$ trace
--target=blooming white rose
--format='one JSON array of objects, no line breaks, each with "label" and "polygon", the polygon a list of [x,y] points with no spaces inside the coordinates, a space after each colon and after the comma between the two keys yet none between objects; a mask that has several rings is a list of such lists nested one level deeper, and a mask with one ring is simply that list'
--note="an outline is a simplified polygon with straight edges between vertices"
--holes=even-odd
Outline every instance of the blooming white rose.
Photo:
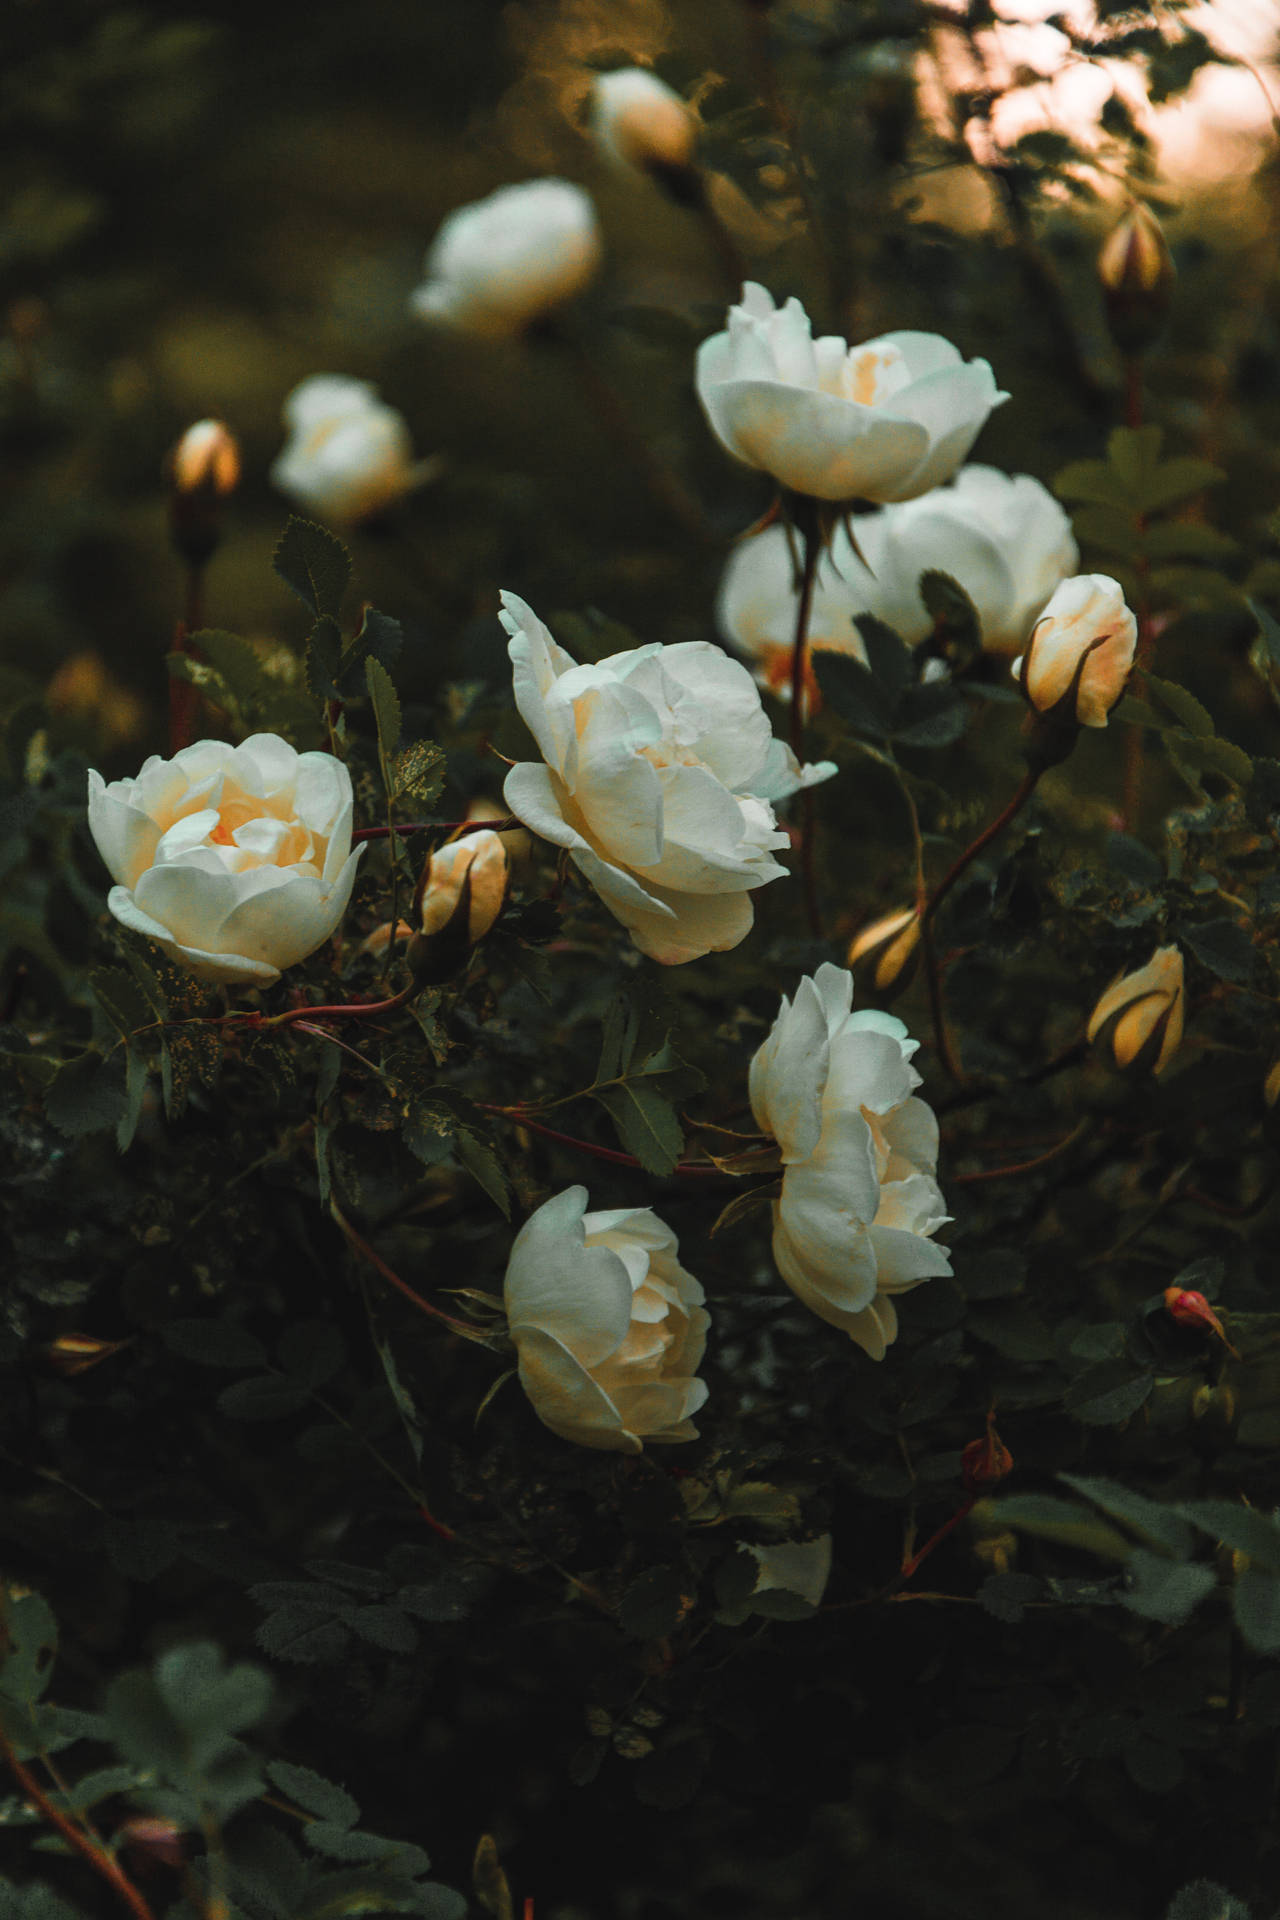
[{"label": "blooming white rose", "polygon": [[[994,653],[1016,654],[1057,585],[1077,567],[1079,555],[1068,515],[1037,480],[974,464],[962,468],[950,485],[858,518],[856,530],[860,559],[842,526],[819,561],[809,625],[810,648],[865,656],[854,620],[867,613],[887,623],[911,646],[928,636],[934,623],[918,591],[921,574],[934,569],[954,578],[971,599],[980,620],[983,648]],[[785,699],[790,697],[790,659],[798,604],[793,560],[785,529],[773,526],[735,546],[724,571],[717,606],[718,628],[727,642],[751,661],[758,678]]]},{"label": "blooming white rose", "polygon": [[290,438],[269,471],[273,484],[303,506],[337,523],[355,523],[384,510],[435,471],[436,462],[414,463],[409,428],[402,414],[381,401],[375,386],[346,376],[321,374],[304,379],[287,397],[282,410]]},{"label": "blooming white rose", "polygon": [[638,168],[680,169],[689,166],[696,148],[698,123],[687,103],[669,86],[648,69],[631,67],[597,75],[592,88],[589,122],[592,135],[603,154],[615,162]]},{"label": "blooming white rose", "polygon": [[1068,694],[1083,659],[1074,715],[1079,724],[1095,728],[1106,727],[1109,712],[1121,698],[1133,664],[1137,632],[1136,619],[1125,602],[1121,585],[1106,575],[1079,575],[1063,581],[1050,599],[1034,629],[1024,655],[1013,663],[1012,671],[1034,709],[1043,713],[1053,708]]},{"label": "blooming white rose", "polygon": [[898,1331],[893,1297],[951,1269],[949,1253],[930,1238],[949,1219],[935,1178],[938,1128],[931,1108],[912,1093],[921,1080],[908,1063],[917,1046],[899,1019],[878,1011],[851,1012],[853,982],[849,972],[826,963],[801,981],[793,1003],[785,998],[769,1035],[750,1063],[750,1099],[758,1125],[779,1143],[783,1165],[781,1198],[774,1206],[773,1253],[782,1278],[812,1311],[849,1334],[873,1359],[881,1359]]},{"label": "blooming white rose", "polygon": [[421,931],[430,936],[445,927],[457,907],[464,880],[470,877],[467,937],[473,945],[487,933],[501,912],[509,879],[508,854],[499,835],[493,829],[483,829],[437,848],[431,855],[421,901]]},{"label": "blooming white rose", "polygon": [[504,592],[501,619],[509,635],[516,704],[534,736],[545,763],[518,763],[504,781],[505,804],[530,829],[570,852],[572,859],[643,953],[668,965],[737,946],[754,923],[749,890],[785,874],[772,853],[787,844],[769,803],[835,772],[830,761],[801,769],[787,746],[774,739],[751,675],[710,642],[641,646],[588,666],[575,663],[523,600]]},{"label": "blooming white rose", "polygon": [[810,319],[794,297],[778,310],[764,287],[748,281],[740,304],[730,307],[727,329],[702,342],[697,355],[696,388],[710,425],[727,450],[746,465],[770,473],[783,486],[818,499],[896,501],[914,498],[945,482],[965,458],[992,409],[1010,396],[999,391],[987,361],[964,362],[956,348],[940,336],[914,331],[897,331],[852,348],[837,335],[812,339]]},{"label": "blooming white rose", "polygon": [[579,1184],[548,1200],[530,1216],[513,1243],[503,1289],[509,1329],[517,1350],[520,1381],[540,1420],[561,1437],[592,1448],[639,1453],[644,1440],[675,1442],[698,1437],[689,1417],[705,1403],[708,1387],[696,1377],[709,1321],[700,1284],[679,1265],[676,1236],[649,1208],[586,1212],[587,1190]]},{"label": "blooming white rose", "polygon": [[480,201],[458,208],[445,218],[425,259],[426,282],[411,296],[411,309],[423,318],[487,337],[509,337],[579,292],[592,279],[602,260],[602,245],[592,200],[581,187],[561,179],[545,178],[500,188]]},{"label": "blooming white rose", "polygon": [[282,971],[310,955],[334,932],[345,912],[362,848],[351,849],[353,802],[350,776],[342,762],[323,752],[299,752],[275,734],[256,734],[235,747],[213,739],[193,743],[168,760],[152,755],[136,777],[107,782],[90,770],[88,826],[115,883],[108,896],[108,909],[124,926],[154,941],[205,980],[256,987],[272,984]]}]

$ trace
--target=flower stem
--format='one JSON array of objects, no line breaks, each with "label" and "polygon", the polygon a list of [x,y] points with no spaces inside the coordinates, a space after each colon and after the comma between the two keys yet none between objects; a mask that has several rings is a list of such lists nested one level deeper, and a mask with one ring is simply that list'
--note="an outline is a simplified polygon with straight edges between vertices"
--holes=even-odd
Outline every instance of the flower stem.
[{"label": "flower stem", "polygon": [[[1134,667],[1139,671],[1149,666],[1154,647],[1150,602],[1150,562],[1146,550],[1146,515],[1138,514],[1135,528],[1138,549],[1134,557],[1136,637]],[[1141,805],[1146,734],[1142,726],[1130,726],[1126,736],[1121,811],[1125,830],[1132,830],[1137,820]],[[1143,363],[1140,353],[1125,356],[1125,425],[1132,429],[1141,428],[1144,417]]]},{"label": "flower stem", "polygon": [[[477,1102],[481,1110],[507,1119],[555,1142],[575,1148],[604,1161],[637,1168],[644,1165],[636,1156],[616,1150],[606,1148],[550,1128],[531,1117],[520,1108]],[[721,1177],[721,1170],[710,1164],[699,1162],[678,1162],[673,1169],[674,1174]]]},{"label": "flower stem", "polygon": [[965,1499],[951,1516],[923,1545],[904,1561],[900,1571],[900,1579],[910,1579],[923,1562],[942,1541],[969,1515],[977,1500],[977,1495]]},{"label": "flower stem", "polygon": [[[802,543],[799,587],[791,663],[790,743],[797,759],[803,763],[808,655],[808,635],[818,564],[822,547],[816,504],[803,496],[795,501],[794,516]],[[800,795],[800,833],[799,858],[809,930],[816,939],[824,937],[816,884],[816,820],[812,790],[804,788]]]},{"label": "flower stem", "polygon": [[419,990],[418,982],[411,980],[408,985],[397,993],[380,1001],[345,1003],[317,1006],[309,1005],[292,1009],[275,1016],[265,1016],[251,1013],[243,1017],[243,1023],[255,1029],[273,1028],[321,1019],[348,1018],[370,1018],[392,1012],[407,1004]]},{"label": "flower stem", "polygon": [[471,1339],[476,1339],[476,1329],[428,1302],[404,1281],[376,1252],[346,1217],[335,1200],[331,1198],[329,1202],[329,1212],[351,1247],[358,1253],[391,1285],[428,1316],[442,1322],[452,1331]]},{"label": "flower stem", "polygon": [[35,1777],[20,1759],[6,1735],[0,1730],[0,1750],[26,1798],[75,1851],[88,1861],[96,1873],[110,1885],[137,1920],[154,1920],[152,1909],[142,1894],[127,1877],[117,1861],[104,1849],[98,1846],[77,1824],[53,1804]]},{"label": "flower stem", "polygon": [[[173,652],[188,657],[192,653],[189,636],[204,625],[203,599],[204,569],[202,563],[187,561],[185,568],[183,610],[174,630]],[[169,743],[171,756],[191,743],[198,700],[196,687],[185,681],[173,676],[169,683]]]}]

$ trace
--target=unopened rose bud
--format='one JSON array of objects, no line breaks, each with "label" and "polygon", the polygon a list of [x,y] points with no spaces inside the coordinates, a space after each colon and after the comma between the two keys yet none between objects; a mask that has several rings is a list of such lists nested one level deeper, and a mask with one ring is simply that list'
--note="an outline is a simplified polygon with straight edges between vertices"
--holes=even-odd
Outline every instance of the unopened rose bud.
[{"label": "unopened rose bud", "polygon": [[1031,707],[1048,722],[1067,728],[1067,737],[1073,740],[1075,726],[1102,728],[1123,693],[1133,664],[1137,633],[1137,623],[1116,580],[1103,575],[1078,575],[1063,581],[1053,593],[1033,630],[1025,652],[1011,669]]},{"label": "unopened rose bud", "polygon": [[509,880],[508,856],[497,833],[489,828],[450,842],[433,853],[419,885],[420,933],[412,940],[406,957],[416,978],[424,984],[439,984],[461,969],[471,948],[490,930],[502,909]]},{"label": "unopened rose bud", "polygon": [[175,1822],[165,1818],[140,1816],[126,1821],[119,1830],[119,1838],[136,1860],[140,1857],[147,1862],[172,1868],[181,1868],[185,1863],[189,1846],[183,1831]]},{"label": "unopened rose bud", "polygon": [[93,1368],[131,1343],[127,1340],[110,1341],[75,1333],[58,1336],[45,1350],[45,1359],[54,1370],[65,1377],[72,1377]]},{"label": "unopened rose bud", "polygon": [[1091,1043],[1103,1034],[1117,1065],[1123,1069],[1137,1062],[1159,1074],[1176,1052],[1183,1033],[1184,971],[1181,951],[1174,945],[1158,948],[1145,967],[1118,977],[1100,997],[1088,1024],[1087,1037]]},{"label": "unopened rose bud", "polygon": [[1145,351],[1156,338],[1168,314],[1176,270],[1160,223],[1145,204],[1138,203],[1110,232],[1098,253],[1097,267],[1109,329],[1122,354],[1131,355]]},{"label": "unopened rose bud", "polygon": [[1270,1069],[1264,1082],[1263,1093],[1265,1104],[1270,1108],[1275,1106],[1277,1101],[1280,1097],[1280,1060],[1277,1060]]},{"label": "unopened rose bud", "polygon": [[189,566],[203,567],[216,549],[221,534],[221,505],[234,490],[240,478],[240,458],[237,442],[221,420],[202,420],[188,429],[172,451],[165,466],[170,488],[170,516],[173,545]]},{"label": "unopened rose bud", "polygon": [[863,969],[875,990],[883,994],[894,987],[906,987],[914,973],[921,930],[918,912],[913,907],[881,918],[862,929],[854,938],[848,950],[848,963],[851,969],[864,962]]},{"label": "unopened rose bud", "polygon": [[634,67],[597,75],[592,91],[589,124],[596,145],[612,162],[649,172],[679,200],[696,199],[699,175],[693,165],[698,133],[697,118],[682,98],[651,71]]},{"label": "unopened rose bud", "polygon": [[1222,1341],[1235,1358],[1239,1359],[1239,1354],[1229,1340],[1221,1321],[1204,1295],[1198,1291],[1182,1289],[1172,1284],[1164,1293],[1165,1306],[1172,1319],[1179,1324],[1211,1333]]},{"label": "unopened rose bud", "polygon": [[963,1484],[972,1491],[1000,1481],[1013,1470],[1014,1462],[1012,1454],[1000,1439],[992,1418],[988,1415],[987,1432],[983,1437],[967,1444],[961,1452]]}]

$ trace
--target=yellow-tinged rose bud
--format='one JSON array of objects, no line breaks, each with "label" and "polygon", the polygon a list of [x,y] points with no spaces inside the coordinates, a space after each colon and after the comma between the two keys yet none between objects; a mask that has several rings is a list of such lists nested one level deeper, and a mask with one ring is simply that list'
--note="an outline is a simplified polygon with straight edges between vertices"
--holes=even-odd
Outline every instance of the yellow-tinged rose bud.
[{"label": "yellow-tinged rose bud", "polygon": [[237,442],[224,423],[215,419],[205,419],[191,426],[178,442],[171,456],[170,475],[175,491],[186,493],[207,490],[217,497],[226,497],[234,491],[240,479],[240,456]]},{"label": "yellow-tinged rose bud", "polygon": [[469,951],[488,932],[501,912],[510,878],[507,853],[497,832],[484,829],[450,842],[434,851],[419,883],[418,906],[421,930],[410,944],[407,957],[416,979],[425,984],[438,984],[454,975],[465,963]]},{"label": "yellow-tinged rose bud", "polygon": [[1268,1107],[1274,1107],[1280,1096],[1280,1060],[1277,1060],[1270,1069],[1265,1079],[1263,1088],[1264,1100]]},{"label": "yellow-tinged rose bud", "polygon": [[1095,728],[1106,727],[1108,714],[1121,698],[1133,663],[1137,632],[1136,619],[1125,602],[1120,584],[1105,575],[1079,575],[1063,581],[1052,595],[1031,634],[1025,653],[1013,663],[1013,673],[1034,711],[1055,721]]},{"label": "yellow-tinged rose bud", "polygon": [[656,173],[663,180],[690,169],[696,146],[699,122],[687,104],[672,88],[647,69],[632,67],[598,75],[593,85],[590,108],[590,131],[600,150],[613,161]]},{"label": "yellow-tinged rose bud", "polygon": [[878,919],[861,930],[854,938],[848,950],[848,963],[851,969],[864,960],[874,990],[884,993],[895,985],[906,986],[912,975],[921,932],[918,912],[914,907]]},{"label": "yellow-tinged rose bud", "polygon": [[1167,316],[1176,272],[1165,236],[1158,220],[1147,206],[1138,202],[1107,236],[1097,257],[1097,273],[1101,284],[1109,328],[1120,351],[1129,355],[1144,351],[1157,336]]},{"label": "yellow-tinged rose bud", "polygon": [[1091,1042],[1103,1034],[1118,1066],[1124,1069],[1137,1061],[1161,1073],[1181,1043],[1184,1013],[1184,972],[1182,956],[1176,944],[1157,949],[1145,967],[1118,977],[1100,998],[1088,1023],[1087,1038]]},{"label": "yellow-tinged rose bud", "polygon": [[58,1337],[45,1349],[45,1357],[49,1365],[57,1372],[67,1377],[72,1377],[90,1369],[117,1353],[130,1344],[129,1340],[110,1341],[83,1334],[68,1333]]}]

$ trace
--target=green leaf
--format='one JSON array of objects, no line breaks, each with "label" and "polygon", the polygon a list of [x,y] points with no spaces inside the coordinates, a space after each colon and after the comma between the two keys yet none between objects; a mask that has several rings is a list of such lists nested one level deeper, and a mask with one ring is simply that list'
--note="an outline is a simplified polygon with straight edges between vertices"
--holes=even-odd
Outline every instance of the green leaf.
[{"label": "green leaf", "polygon": [[1148,513],[1160,511],[1226,479],[1224,471],[1212,463],[1195,457],[1180,456],[1159,463],[1155,470],[1144,476],[1138,510]]},{"label": "green leaf", "polygon": [[317,618],[324,616],[336,620],[352,571],[350,555],[341,541],[328,529],[298,516],[290,516],[273,556],[274,571],[310,609]]},{"label": "green leaf", "polygon": [[1083,1424],[1094,1426],[1117,1425],[1131,1417],[1147,1400],[1154,1385],[1154,1375],[1148,1372],[1134,1373],[1131,1363],[1122,1358],[1088,1368],[1068,1385],[1063,1398],[1064,1408]]},{"label": "green leaf", "polygon": [[1234,1550],[1245,1553],[1253,1563],[1271,1573],[1280,1573],[1280,1525],[1273,1516],[1229,1500],[1211,1500],[1182,1503],[1180,1511],[1193,1524]]},{"label": "green leaf", "polygon": [[404,1612],[393,1606],[377,1603],[355,1607],[349,1618],[349,1624],[359,1637],[372,1644],[387,1651],[408,1654],[417,1651],[419,1639],[417,1630]]},{"label": "green leaf", "polygon": [[294,1607],[277,1609],[260,1622],[254,1636],[257,1647],[272,1657],[297,1663],[323,1665],[335,1663],[344,1657],[350,1644],[350,1634],[346,1626],[329,1611],[321,1607]]},{"label": "green leaf", "polygon": [[1160,678],[1148,672],[1143,677],[1146,686],[1192,735],[1207,737],[1215,734],[1214,722],[1206,709],[1189,691],[1175,683]]},{"label": "green leaf", "polygon": [[1169,1626],[1179,1626],[1185,1623],[1195,1608],[1218,1584],[1214,1566],[1180,1562],[1137,1548],[1128,1562],[1122,1604],[1131,1611]]},{"label": "green leaf", "polygon": [[423,812],[429,812],[438,802],[445,781],[446,761],[443,750],[433,741],[421,740],[412,742],[397,754],[392,766],[392,799],[397,802],[412,803]]},{"label": "green leaf", "polygon": [[1246,786],[1251,783],[1254,772],[1253,762],[1243,750],[1223,738],[1190,738],[1180,734],[1177,738],[1177,758],[1197,768],[1217,773],[1237,786]]},{"label": "green leaf", "polygon": [[399,621],[378,611],[369,604],[363,610],[361,626],[356,636],[342,654],[335,674],[342,695],[363,691],[364,680],[359,671],[370,657],[376,658],[389,673],[397,665],[403,646],[403,630]]},{"label": "green leaf", "polygon": [[867,658],[867,665],[890,702],[894,703],[911,682],[913,675],[913,657],[911,651],[895,630],[874,615],[862,614],[855,621]]},{"label": "green leaf", "polygon": [[1107,1559],[1125,1562],[1133,1551],[1131,1542],[1115,1529],[1101,1521],[1089,1510],[1049,1495],[1023,1494],[980,1503],[990,1518],[1001,1527],[1011,1527],[1065,1545],[1084,1549]]},{"label": "green leaf", "polygon": [[893,725],[893,703],[868,668],[851,655],[834,652],[828,649],[814,649],[812,663],[824,700],[834,712],[856,730],[881,738],[887,736]]},{"label": "green leaf", "polygon": [[262,1344],[239,1323],[224,1317],[172,1320],[161,1329],[161,1337],[169,1350],[190,1361],[211,1367],[244,1368],[266,1366],[267,1354]]},{"label": "green leaf", "polygon": [[1238,543],[1225,533],[1201,522],[1171,521],[1149,527],[1142,538],[1147,557],[1153,561],[1186,560],[1220,561],[1232,558],[1239,550]]},{"label": "green leaf", "polygon": [[1246,603],[1258,626],[1259,636],[1271,667],[1275,670],[1280,670],[1280,623],[1258,599],[1250,598]]},{"label": "green leaf", "polygon": [[1052,483],[1053,491],[1064,501],[1081,501],[1106,507],[1129,514],[1133,511],[1130,488],[1107,462],[1092,460],[1071,462],[1056,474]]},{"label": "green leaf", "polygon": [[318,620],[309,635],[306,658],[306,687],[317,700],[327,701],[335,696],[341,648],[341,631],[336,621],[327,615]]},{"label": "green leaf", "polygon": [[694,1603],[697,1589],[688,1575],[678,1566],[651,1567],[629,1586],[620,1604],[618,1618],[624,1631],[642,1640],[661,1640],[674,1632]]},{"label": "green leaf", "polygon": [[1185,1560],[1192,1550],[1195,1535],[1180,1509],[1153,1501],[1115,1482],[1106,1479],[1058,1473],[1059,1480],[1094,1503],[1111,1517],[1127,1525],[1143,1540],[1167,1556]]},{"label": "green leaf", "polygon": [[44,1100],[47,1117],[60,1132],[75,1137],[118,1127],[126,1111],[122,1061],[107,1062],[98,1052],[91,1050],[59,1066],[45,1090]]},{"label": "green leaf", "polygon": [[1140,542],[1137,516],[1129,512],[1117,510],[1114,505],[1091,504],[1076,508],[1072,514],[1072,524],[1077,539],[1082,545],[1096,548],[1107,554],[1130,560],[1136,556]]},{"label": "green leaf", "polygon": [[1215,1883],[1201,1879],[1190,1883],[1178,1892],[1168,1910],[1166,1920],[1250,1920],[1250,1909]]},{"label": "green leaf", "polygon": [[391,677],[380,661],[371,655],[365,660],[365,672],[369,695],[372,703],[378,739],[378,747],[388,791],[393,790],[394,780],[391,771],[393,757],[399,742],[402,724],[400,705]]},{"label": "green leaf", "polygon": [[676,1114],[669,1101],[653,1087],[635,1080],[595,1090],[592,1096],[604,1107],[616,1124],[623,1146],[636,1157],[647,1172],[664,1177],[672,1173],[683,1150],[683,1134]]},{"label": "green leaf", "polygon": [[938,633],[953,651],[958,651],[963,656],[976,655],[981,646],[981,626],[977,611],[970,597],[958,581],[950,575],[937,569],[927,569],[920,575],[918,591]]},{"label": "green leaf", "polygon": [[1109,465],[1124,484],[1137,511],[1146,511],[1149,504],[1145,497],[1145,491],[1158,467],[1163,435],[1160,426],[1118,427],[1109,435],[1107,449]]},{"label": "green leaf", "polygon": [[268,1761],[265,1771],[270,1781],[296,1804],[322,1821],[347,1830],[354,1826],[360,1815],[359,1805],[345,1790],[308,1768],[279,1760]]},{"label": "green leaf", "polygon": [[132,1143],[142,1116],[150,1073],[150,1063],[135,1046],[126,1048],[125,1094],[122,1113],[116,1127],[116,1142],[118,1151],[124,1154]]},{"label": "green leaf", "polygon": [[251,1376],[225,1389],[218,1397],[217,1405],[220,1411],[229,1418],[250,1421],[268,1420],[289,1416],[305,1407],[309,1397],[307,1389],[294,1380],[274,1373]]},{"label": "green leaf", "polygon": [[956,686],[948,682],[933,682],[909,688],[899,703],[893,726],[892,739],[898,746],[926,748],[941,748],[952,744],[963,736],[968,723],[969,709]]},{"label": "green leaf", "polygon": [[343,1338],[332,1322],[315,1319],[293,1322],[282,1335],[278,1350],[279,1363],[291,1380],[310,1392],[325,1384],[344,1364],[346,1353]]},{"label": "green leaf", "polygon": [[1236,1623],[1246,1644],[1256,1652],[1267,1654],[1280,1653],[1280,1576],[1253,1566],[1244,1570],[1238,1575],[1233,1595],[1233,1607]]},{"label": "green leaf", "polygon": [[1233,921],[1224,919],[1195,925],[1180,925],[1177,930],[1178,938],[1200,962],[1218,977],[1236,984],[1244,984],[1253,976],[1258,954],[1246,931]]},{"label": "green leaf", "polygon": [[983,1582],[976,1596],[983,1609],[1007,1624],[1019,1624],[1024,1617],[1028,1604],[1042,1595],[1042,1582],[1035,1576],[1014,1572],[992,1573]]},{"label": "green leaf", "polygon": [[510,1219],[510,1186],[504,1169],[491,1142],[479,1133],[466,1127],[458,1127],[453,1136],[453,1147],[458,1159],[477,1181],[506,1218]]},{"label": "green leaf", "polygon": [[42,1697],[51,1675],[58,1639],[57,1623],[51,1609],[39,1594],[33,1592],[14,1597],[11,1593],[0,1594],[0,1619],[4,1631],[0,1641],[0,1690],[10,1700],[32,1706]]},{"label": "green leaf", "polygon": [[150,1004],[132,974],[121,968],[102,967],[89,974],[89,987],[113,1026],[125,1039],[139,1029],[153,1025],[155,1017]]}]

